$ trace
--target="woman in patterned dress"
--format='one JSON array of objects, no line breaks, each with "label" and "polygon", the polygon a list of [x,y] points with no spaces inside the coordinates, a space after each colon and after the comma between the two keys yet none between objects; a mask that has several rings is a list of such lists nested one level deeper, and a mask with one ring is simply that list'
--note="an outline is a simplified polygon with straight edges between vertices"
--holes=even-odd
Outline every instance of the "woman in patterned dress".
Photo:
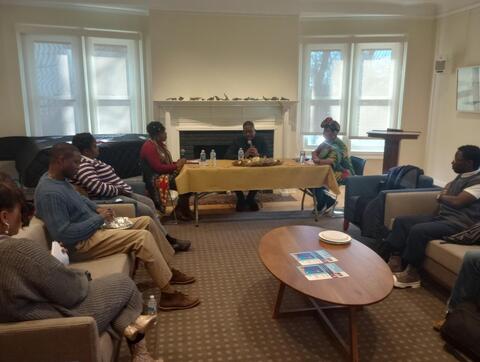
[{"label": "woman in patterned dress", "polygon": [[[323,136],[326,140],[318,146],[312,153],[312,161],[318,165],[330,165],[334,172],[336,179],[339,184],[343,184],[346,178],[354,174],[352,164],[349,155],[347,147],[337,136],[340,130],[340,124],[330,117],[328,117],[322,121],[321,126],[323,129]],[[331,197],[326,187],[311,189],[317,200],[317,210],[321,213],[327,213],[334,209],[336,202],[335,198]]]}]

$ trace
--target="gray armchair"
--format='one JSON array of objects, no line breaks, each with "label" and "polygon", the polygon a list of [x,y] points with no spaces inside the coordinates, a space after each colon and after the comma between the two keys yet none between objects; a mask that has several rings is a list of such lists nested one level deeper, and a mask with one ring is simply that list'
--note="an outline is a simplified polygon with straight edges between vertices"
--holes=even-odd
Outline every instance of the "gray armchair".
[{"label": "gray armchair", "polygon": [[411,192],[433,190],[438,190],[439,188],[434,186],[432,177],[422,175],[419,177],[416,189],[408,188],[392,190],[382,190],[382,184],[386,181],[387,175],[371,175],[367,176],[354,176],[350,177],[345,180],[345,196],[344,223],[343,227],[346,232],[350,223],[362,228],[362,218],[365,207],[365,202],[380,196],[380,204],[383,209],[379,211],[383,215],[385,211],[384,207],[386,196],[391,193]]}]

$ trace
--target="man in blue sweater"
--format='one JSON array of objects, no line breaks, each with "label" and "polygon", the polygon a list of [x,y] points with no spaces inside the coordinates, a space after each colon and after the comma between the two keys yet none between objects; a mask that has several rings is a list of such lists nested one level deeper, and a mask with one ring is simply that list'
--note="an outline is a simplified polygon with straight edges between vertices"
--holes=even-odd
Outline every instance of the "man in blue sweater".
[{"label": "man in blue sweater", "polygon": [[54,145],[51,151],[48,172],[42,176],[35,191],[35,197],[36,215],[45,222],[47,228],[53,239],[63,243],[69,251],[71,260],[80,260],[100,258],[118,253],[134,253],[137,258],[143,261],[146,268],[156,285],[161,289],[162,295],[158,306],[160,310],[188,309],[199,304],[199,298],[190,297],[174,289],[171,284],[188,284],[194,282],[195,278],[186,275],[170,266],[170,262],[174,254],[174,250],[156,224],[151,218],[145,216],[131,219],[134,224],[131,229],[123,230],[104,229],[102,224],[113,220],[114,214],[111,209],[98,207],[98,205],[76,192],[68,180],[76,174],[81,160],[81,154],[75,146],[65,143]]}]

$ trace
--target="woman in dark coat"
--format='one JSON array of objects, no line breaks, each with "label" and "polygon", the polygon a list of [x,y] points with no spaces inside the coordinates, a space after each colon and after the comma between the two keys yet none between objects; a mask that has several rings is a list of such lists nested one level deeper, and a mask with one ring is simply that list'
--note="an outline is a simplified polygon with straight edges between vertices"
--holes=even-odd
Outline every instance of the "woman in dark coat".
[{"label": "woman in dark coat", "polygon": [[67,268],[49,253],[40,243],[30,240],[13,238],[21,226],[29,224],[22,192],[8,179],[0,184],[0,276],[0,322],[13,322],[77,316],[90,316],[95,319],[99,334],[107,331],[115,338],[126,336],[132,354],[132,361],[155,361],[148,353],[143,336],[146,328],[156,319],[156,315],[142,316],[142,296],[131,279],[123,274],[115,274],[105,277],[91,280],[87,271]]}]

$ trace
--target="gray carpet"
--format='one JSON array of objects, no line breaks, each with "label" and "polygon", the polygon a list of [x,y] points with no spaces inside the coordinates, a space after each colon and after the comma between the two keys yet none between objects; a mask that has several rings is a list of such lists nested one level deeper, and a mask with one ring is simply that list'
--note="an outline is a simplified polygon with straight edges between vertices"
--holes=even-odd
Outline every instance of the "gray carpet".
[{"label": "gray carpet", "polygon": [[[193,240],[192,250],[175,256],[175,266],[184,271],[195,275],[198,280],[195,284],[178,288],[201,297],[201,305],[191,310],[160,313],[156,330],[152,329],[148,335],[149,349],[167,362],[184,361],[335,361],[345,360],[345,356],[315,316],[298,316],[275,320],[271,316],[278,283],[263,266],[258,257],[257,249],[259,241],[264,234],[273,228],[285,225],[306,224],[340,230],[342,219],[323,218],[317,223],[310,219],[281,219],[250,221],[207,222],[196,228],[191,224],[169,225],[172,235]],[[446,294],[427,284],[425,288],[405,290],[395,290],[385,301],[359,311],[359,335],[360,357],[362,361],[448,361],[456,359],[443,350],[443,343],[438,334],[432,330],[432,322],[441,317],[444,310]],[[290,290],[285,297],[286,306],[303,306],[303,298]],[[337,310],[332,316],[337,326],[346,334],[347,330],[346,315]],[[137,281],[149,280],[144,270],[140,269],[136,277]],[[129,361],[128,352],[123,345],[120,361]],[[145,296],[152,293],[158,294],[158,290],[145,290]],[[358,238],[358,230],[351,229],[351,235]]]}]

